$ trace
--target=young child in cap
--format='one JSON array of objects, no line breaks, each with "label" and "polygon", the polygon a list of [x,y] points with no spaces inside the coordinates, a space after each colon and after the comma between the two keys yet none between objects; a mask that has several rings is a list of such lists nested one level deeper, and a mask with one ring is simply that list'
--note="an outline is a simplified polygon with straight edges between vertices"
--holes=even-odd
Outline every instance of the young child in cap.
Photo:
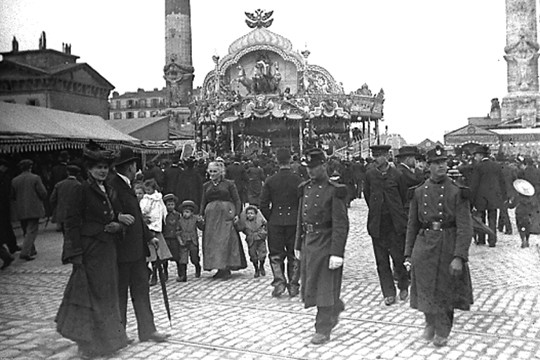
[{"label": "young child in cap", "polygon": [[254,205],[250,205],[242,211],[237,225],[237,229],[247,235],[245,239],[248,245],[250,259],[254,266],[255,272],[254,277],[265,276],[266,274],[264,267],[265,259],[267,255],[267,248],[266,244],[267,232],[266,226],[267,222],[261,212]]},{"label": "young child in cap", "polygon": [[199,216],[194,215],[197,210],[196,204],[190,200],[184,200],[180,206],[181,217],[179,220],[177,228],[177,238],[179,245],[179,274],[177,280],[179,282],[187,282],[187,272],[188,256],[194,266],[195,266],[196,273],[195,277],[199,278],[201,273],[200,259],[199,254],[199,245],[197,229],[203,230],[204,226],[203,219]]},{"label": "young child in cap", "polygon": [[141,210],[149,229],[154,237],[156,237],[159,241],[157,250],[154,246],[149,245],[150,255],[148,261],[152,263],[152,273],[150,281],[150,286],[153,286],[157,284],[157,261],[159,260],[163,261],[164,269],[165,281],[168,281],[168,274],[166,266],[167,260],[172,257],[166,242],[162,234],[163,225],[167,214],[167,211],[162,199],[162,195],[158,190],[159,188],[155,180],[149,179],[144,182],[144,189],[145,193],[140,203]]},{"label": "young child in cap", "polygon": [[179,199],[173,194],[166,194],[163,198],[167,211],[167,215],[166,215],[162,233],[169,249],[171,253],[171,260],[175,262],[177,266],[177,270],[179,278],[181,276],[180,255],[180,245],[177,239],[177,231],[178,225],[182,216],[180,212],[176,211],[176,205]]}]

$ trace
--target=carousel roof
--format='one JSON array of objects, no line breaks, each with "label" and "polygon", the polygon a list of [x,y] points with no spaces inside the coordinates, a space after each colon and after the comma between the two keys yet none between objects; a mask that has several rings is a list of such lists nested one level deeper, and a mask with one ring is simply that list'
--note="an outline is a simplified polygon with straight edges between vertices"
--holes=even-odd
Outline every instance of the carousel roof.
[{"label": "carousel roof", "polygon": [[246,34],[235,41],[230,45],[228,50],[229,54],[234,54],[240,52],[244,49],[249,48],[260,45],[267,45],[276,47],[282,49],[286,51],[293,51],[293,46],[290,40],[263,27],[259,27],[261,28],[256,28],[247,34]]}]

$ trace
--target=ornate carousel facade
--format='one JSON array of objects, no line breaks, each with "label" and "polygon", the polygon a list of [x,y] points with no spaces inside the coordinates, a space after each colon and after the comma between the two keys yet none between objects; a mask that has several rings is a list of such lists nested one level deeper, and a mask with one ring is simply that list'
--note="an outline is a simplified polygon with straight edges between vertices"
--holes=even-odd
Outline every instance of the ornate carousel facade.
[{"label": "ornate carousel facade", "polygon": [[326,69],[308,62],[310,51],[295,51],[291,42],[284,37],[269,30],[273,20],[272,13],[258,10],[253,13],[246,13],[246,23],[252,30],[231,44],[225,57],[213,56],[215,69],[208,73],[191,106],[192,118],[196,125],[196,140],[199,149],[220,154],[231,152],[248,152],[252,149],[289,147],[295,152],[301,152],[307,147],[316,146],[329,147],[333,144],[350,145],[350,133],[351,123],[358,123],[364,134],[379,134],[379,123],[383,117],[384,91],[373,95],[366,84],[353,93],[345,94],[342,83],[338,83]]}]

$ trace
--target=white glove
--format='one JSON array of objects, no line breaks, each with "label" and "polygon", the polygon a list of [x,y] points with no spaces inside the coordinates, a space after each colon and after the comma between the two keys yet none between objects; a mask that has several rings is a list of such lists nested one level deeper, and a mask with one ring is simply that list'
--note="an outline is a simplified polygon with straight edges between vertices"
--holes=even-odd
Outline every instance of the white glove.
[{"label": "white glove", "polygon": [[329,259],[329,269],[332,270],[337,269],[343,266],[344,258],[332,255],[331,255]]},{"label": "white glove", "polygon": [[294,253],[297,260],[300,260],[301,255],[301,251],[299,250],[294,250]]}]

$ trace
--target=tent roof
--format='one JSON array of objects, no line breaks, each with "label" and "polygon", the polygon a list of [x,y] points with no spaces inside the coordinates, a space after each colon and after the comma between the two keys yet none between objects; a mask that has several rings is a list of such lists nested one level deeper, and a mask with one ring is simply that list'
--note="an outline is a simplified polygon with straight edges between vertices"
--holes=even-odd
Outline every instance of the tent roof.
[{"label": "tent roof", "polygon": [[123,133],[107,124],[103,118],[95,115],[87,115],[63,111],[40,107],[0,102],[0,134],[35,134],[69,138],[88,139],[119,141],[137,141],[137,139]]},{"label": "tent roof", "polygon": [[112,127],[121,132],[125,134],[131,134],[137,131],[147,127],[158,122],[168,118],[168,116],[162,116],[160,117],[136,118],[131,119],[113,120],[108,120],[107,123]]},{"label": "tent roof", "polygon": [[136,151],[143,152],[170,152],[169,146],[161,145],[157,146],[144,144],[139,140],[123,133],[109,125],[103,118],[95,115],[87,115],[63,111],[40,107],[0,102],[0,152],[38,151],[53,150],[64,148],[83,148],[90,138],[107,146],[116,146],[123,145],[131,147]]}]

